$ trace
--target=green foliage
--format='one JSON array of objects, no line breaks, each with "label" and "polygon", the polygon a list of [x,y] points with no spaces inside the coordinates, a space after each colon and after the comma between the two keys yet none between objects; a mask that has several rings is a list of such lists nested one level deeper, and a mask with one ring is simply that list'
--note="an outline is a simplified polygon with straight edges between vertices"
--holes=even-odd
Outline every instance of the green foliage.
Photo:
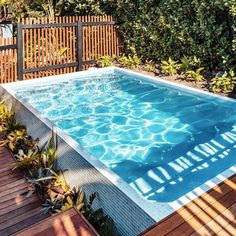
[{"label": "green foliage", "polygon": [[169,58],[166,62],[166,60],[162,60],[161,63],[161,70],[164,74],[172,76],[173,75],[177,74],[177,70],[179,69],[179,64],[175,61],[173,59]]},{"label": "green foliage", "polygon": [[94,210],[93,210],[92,206],[95,199],[97,195],[98,194],[94,193],[89,196],[89,200],[87,203],[85,200],[84,205],[81,211],[92,225],[93,225],[100,235],[104,236],[108,236],[113,235],[113,236],[117,235],[116,233],[116,229],[112,219],[107,215],[105,214],[101,208]]},{"label": "green foliage", "polygon": [[38,141],[37,139],[35,140],[30,136],[26,134],[26,135],[19,137],[15,140],[14,144],[13,144],[11,149],[14,155],[19,153],[17,152],[20,150],[21,150],[25,153],[28,153],[29,149],[30,150],[34,151],[39,149],[37,145]]},{"label": "green foliage", "polygon": [[52,169],[55,162],[58,156],[58,154],[57,145],[55,139],[53,131],[51,137],[45,144],[42,149],[41,155],[41,159],[42,165],[44,169]]},{"label": "green foliage", "polygon": [[196,56],[190,57],[185,56],[181,59],[180,70],[183,72],[190,71],[188,70],[193,70],[197,69],[200,65],[200,61]]},{"label": "green foliage", "polygon": [[236,76],[234,71],[232,70],[231,69],[228,73],[226,72],[222,75],[224,76],[217,76],[212,80],[211,87],[214,92],[231,92],[235,89],[236,85]]},{"label": "green foliage", "polygon": [[16,130],[15,129],[8,134],[8,132],[5,133],[6,135],[4,140],[0,141],[0,146],[8,146],[13,152],[15,148],[17,143],[19,143],[20,140],[26,140],[27,138],[27,134],[25,129],[22,129]]},{"label": "green foliage", "polygon": [[204,79],[205,78],[201,75],[201,71],[205,68],[199,68],[196,70],[187,70],[185,73],[186,77],[190,79],[192,79],[197,82],[202,82]]},{"label": "green foliage", "polygon": [[65,211],[66,210],[72,207],[76,207],[76,209],[80,211],[84,206],[85,204],[85,195],[83,191],[82,191],[77,187],[78,188],[73,188],[67,197],[66,197],[64,202],[59,211],[58,209],[57,212]]},{"label": "green foliage", "polygon": [[[127,50],[131,47],[135,46],[137,54],[145,58],[162,60],[168,57],[179,59],[184,55],[189,56],[195,55],[201,62],[201,66],[212,70],[221,68],[226,65],[229,66],[234,64],[236,59],[235,51],[233,46],[235,38],[235,11],[234,13],[235,4],[235,0],[216,0],[212,1],[204,0],[200,0],[174,1],[176,0],[156,1],[153,0],[149,1],[129,1],[129,3],[122,1],[116,12],[120,21],[120,30],[124,33],[125,43]],[[223,59],[225,62],[223,66]]]},{"label": "green foliage", "polygon": [[103,15],[104,13],[103,8],[101,5],[105,4],[107,1],[86,0],[85,0],[65,0],[64,3],[64,11],[63,13],[67,15],[74,15],[72,14],[79,15]]},{"label": "green foliage", "polygon": [[97,63],[98,67],[102,67],[101,68],[105,67],[114,66],[113,58],[109,56],[104,56],[100,57],[97,61]]},{"label": "green foliage", "polygon": [[1,102],[0,107],[0,120],[1,122],[4,121],[14,115],[14,114],[8,107],[6,102]]},{"label": "green foliage", "polygon": [[12,115],[12,116],[8,118],[5,126],[5,131],[8,133],[15,132],[13,131],[20,130],[24,130],[27,128],[19,122],[17,121],[16,120],[14,115]]},{"label": "green foliage", "polygon": [[20,169],[26,170],[30,168],[34,168],[34,167],[39,165],[39,155],[40,157],[38,150],[33,151],[31,150],[30,149],[26,155],[21,149],[18,154],[18,155],[14,156],[16,157],[16,162],[12,164],[13,170],[17,168],[21,168]]},{"label": "green foliage", "polygon": [[11,0],[0,0],[0,24],[3,20],[4,21],[8,20],[9,14],[9,8],[11,4]]},{"label": "green foliage", "polygon": [[18,18],[23,18],[28,16],[28,12],[30,11],[30,1],[28,0],[20,0],[16,1],[8,0],[0,0],[0,22],[8,21],[12,21],[17,22]]},{"label": "green foliage", "polygon": [[138,68],[139,65],[140,67],[141,62],[140,58],[135,54],[134,56],[129,55],[127,56],[123,55],[123,56],[119,58],[119,61],[122,66],[127,68],[132,69]]},{"label": "green foliage", "polygon": [[151,60],[150,61],[146,61],[145,66],[146,71],[151,72],[155,72],[155,68],[156,70],[154,62]]},{"label": "green foliage", "polygon": [[46,199],[45,203],[42,204],[42,209],[41,211],[45,214],[50,213],[54,213],[61,209],[61,208],[63,204],[63,200],[59,198],[51,196],[47,199]]}]

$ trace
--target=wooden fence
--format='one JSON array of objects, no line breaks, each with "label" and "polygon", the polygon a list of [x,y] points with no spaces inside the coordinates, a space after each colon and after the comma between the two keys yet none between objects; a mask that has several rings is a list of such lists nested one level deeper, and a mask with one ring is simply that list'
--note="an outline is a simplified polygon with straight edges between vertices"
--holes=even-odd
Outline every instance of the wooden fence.
[{"label": "wooden fence", "polygon": [[[114,56],[120,56],[120,45],[119,36],[114,24],[114,19],[110,16],[75,16],[73,17],[67,17],[45,18],[36,19],[32,18],[22,20],[18,25],[18,32],[17,38],[0,41],[0,83],[12,82],[18,79],[29,79],[52,75],[67,73],[83,69],[84,70],[95,64],[96,60],[100,57],[105,55]],[[11,45],[10,48],[1,45]]]},{"label": "wooden fence", "polygon": [[[0,38],[0,83],[4,83],[16,81],[17,75],[17,52],[16,43],[16,39],[15,37],[13,38],[6,38],[4,39]],[[6,46],[9,45],[11,46]]]}]

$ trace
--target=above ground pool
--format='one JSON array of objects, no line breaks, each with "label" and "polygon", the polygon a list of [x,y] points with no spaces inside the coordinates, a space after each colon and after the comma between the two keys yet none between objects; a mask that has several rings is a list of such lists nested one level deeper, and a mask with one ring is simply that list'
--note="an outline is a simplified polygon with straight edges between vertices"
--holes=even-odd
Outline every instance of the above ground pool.
[{"label": "above ground pool", "polygon": [[73,77],[65,75],[60,78],[43,79],[24,83],[24,86],[15,84],[11,88],[19,98],[28,103],[62,130],[68,134],[90,153],[138,192],[145,201],[162,204],[174,202],[188,193],[210,181],[212,186],[217,182],[213,179],[223,173],[226,178],[233,174],[231,170],[236,166],[236,101],[176,85],[172,83],[116,68],[107,68],[109,69],[96,70]]},{"label": "above ground pool", "polygon": [[[134,188],[144,197],[148,200],[166,202],[173,201],[207,181],[223,171],[236,164],[236,103],[220,102],[216,99],[207,97],[203,95],[189,92],[158,83],[152,83],[139,77],[118,71],[91,75],[82,79],[81,78],[54,83],[44,84],[31,88],[25,88],[17,91],[18,95],[24,99],[60,128],[66,132],[98,159]],[[227,155],[234,151],[235,157]]]}]

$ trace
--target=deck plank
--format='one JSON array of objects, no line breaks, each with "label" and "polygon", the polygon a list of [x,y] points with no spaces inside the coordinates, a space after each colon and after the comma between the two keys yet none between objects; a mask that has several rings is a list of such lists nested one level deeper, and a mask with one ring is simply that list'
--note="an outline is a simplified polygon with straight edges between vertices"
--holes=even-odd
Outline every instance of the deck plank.
[{"label": "deck plank", "polygon": [[41,213],[39,214],[35,214],[33,217],[27,218],[24,220],[16,224],[6,228],[4,230],[0,231],[0,235],[3,236],[8,236],[18,232],[19,231],[28,227],[46,218],[49,215],[45,215]]},{"label": "deck plank", "polygon": [[30,203],[26,205],[11,211],[10,211],[5,214],[1,216],[0,217],[0,224],[13,218],[15,218],[24,213],[32,210],[35,210],[36,207],[40,207],[41,206],[41,202],[39,200],[37,201],[32,202],[34,203]]},{"label": "deck plank", "polygon": [[[236,229],[235,221],[236,209],[236,175],[235,175],[221,183],[195,199],[161,221],[145,231],[139,235],[142,236],[159,236],[164,235],[173,236],[206,235],[221,235],[221,233],[225,235],[229,234],[236,235],[235,229]],[[228,230],[224,229],[228,226]]]},{"label": "deck plank", "polygon": [[11,189],[21,184],[23,184],[27,181],[26,180],[21,178],[19,179],[11,179],[11,181],[2,186],[0,186],[0,194],[2,193],[6,194],[6,184],[7,184],[7,188],[10,189]]},{"label": "deck plank", "polygon": [[13,235],[16,236],[23,236],[27,235],[36,236],[52,236],[56,235],[73,236],[79,235],[80,236],[99,236],[96,232],[91,226],[84,218],[84,217],[73,208],[63,212],[55,215],[38,223],[33,225],[27,229],[21,231]]},{"label": "deck plank", "polygon": [[[169,235],[178,235],[183,234],[190,235],[195,231],[196,231],[203,226],[207,226],[209,221],[210,222],[213,218],[215,220],[217,216],[221,215],[221,212],[225,212],[235,201],[236,197],[236,192],[233,190],[227,194],[223,196],[220,200],[215,202],[215,203],[210,205],[209,207],[205,209],[200,211],[199,213],[189,220],[184,222],[184,223],[171,232]],[[188,214],[193,214],[191,213],[195,211],[194,210],[190,208],[188,210]],[[202,208],[196,205],[199,209],[199,210]],[[218,222],[219,226],[222,223]]]},{"label": "deck plank", "polygon": [[[232,235],[236,235],[236,226],[235,221],[236,207],[236,203],[234,203],[234,204],[220,214],[218,215],[214,218],[210,220],[207,224],[203,226],[193,233],[192,232],[191,236],[206,235],[211,235],[218,234],[219,232],[224,230]],[[226,228],[227,226],[227,230]]]},{"label": "deck plank", "polygon": [[9,202],[11,203],[9,204],[5,207],[1,209],[0,210],[0,216],[7,214],[7,213],[20,208],[31,203],[37,202],[38,200],[38,198],[35,194],[33,195],[32,196],[28,198],[24,197],[20,199],[19,200],[17,203],[13,201]]}]

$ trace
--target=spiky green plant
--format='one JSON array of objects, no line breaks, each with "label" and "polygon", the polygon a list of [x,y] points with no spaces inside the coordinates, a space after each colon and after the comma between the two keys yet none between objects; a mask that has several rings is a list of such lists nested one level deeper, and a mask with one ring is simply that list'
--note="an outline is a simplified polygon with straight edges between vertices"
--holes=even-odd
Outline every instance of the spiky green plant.
[{"label": "spiky green plant", "polygon": [[161,63],[161,71],[165,74],[171,76],[176,74],[178,73],[177,69],[178,70],[180,66],[177,61],[176,61],[171,58],[167,59],[169,60],[162,60]]}]

